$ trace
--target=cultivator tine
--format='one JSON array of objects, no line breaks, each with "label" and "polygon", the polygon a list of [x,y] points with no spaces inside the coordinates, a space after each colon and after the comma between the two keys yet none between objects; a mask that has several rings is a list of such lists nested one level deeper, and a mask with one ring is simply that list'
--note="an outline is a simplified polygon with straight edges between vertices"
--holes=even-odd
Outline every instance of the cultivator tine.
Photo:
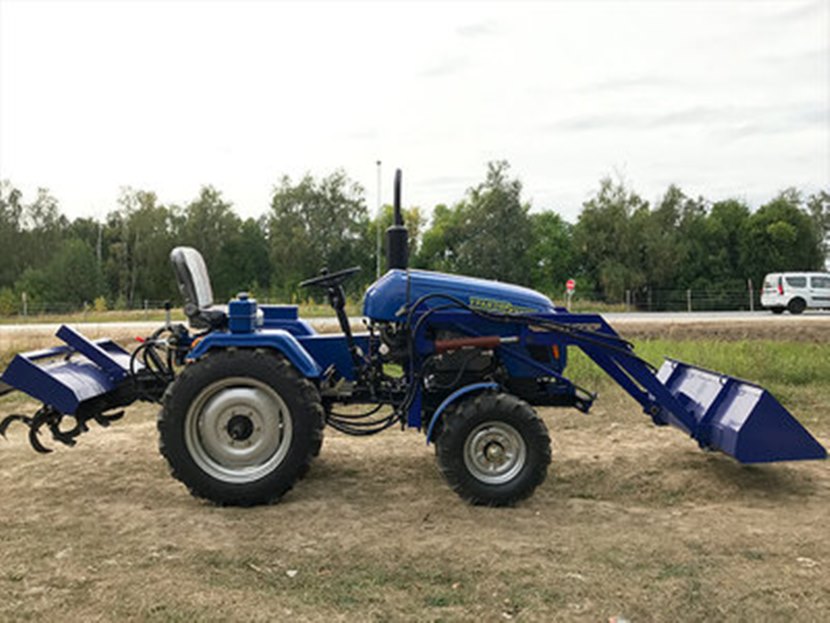
[{"label": "cultivator tine", "polygon": [[6,432],[10,424],[15,421],[20,421],[27,425],[27,426],[31,426],[32,418],[28,416],[17,414],[12,414],[3,419],[0,423],[0,436],[6,437]]},{"label": "cultivator tine", "polygon": [[[12,422],[19,421],[29,427],[28,438],[31,446],[39,453],[49,453],[53,450],[44,445],[39,438],[40,432],[43,427],[48,427],[53,439],[69,447],[76,446],[76,438],[89,430],[87,423],[91,418],[102,427],[106,428],[114,421],[121,419],[126,413],[122,410],[110,414],[96,413],[82,417],[77,415],[72,416],[61,413],[49,406],[44,406],[32,417],[16,414],[5,417],[0,423],[0,434],[5,438],[7,429]],[[68,417],[72,417],[77,423],[70,429],[61,429],[60,424]]]},{"label": "cultivator tine", "polygon": [[38,438],[39,429],[44,425],[48,423],[44,414],[49,407],[44,407],[36,413],[34,417],[17,414],[9,415],[0,422],[0,434],[5,438],[9,426],[12,422],[19,421],[29,427],[29,433],[28,435],[30,444],[38,453],[48,453],[52,450],[43,445]]},{"label": "cultivator tine", "polygon": [[52,449],[45,446],[38,440],[39,427],[30,427],[30,430],[28,436],[30,444],[34,450],[42,454],[51,453]]},{"label": "cultivator tine", "polygon": [[59,427],[59,420],[57,421],[50,421],[48,425],[50,432],[52,433],[53,439],[69,447],[73,447],[76,443],[74,438],[87,430],[87,427],[79,423],[69,431],[62,431]]},{"label": "cultivator tine", "polygon": [[94,415],[93,418],[101,427],[106,428],[113,422],[121,419],[125,414],[125,410],[121,410],[110,414],[106,414],[100,413]]},{"label": "cultivator tine", "polygon": [[29,424],[29,439],[30,443],[35,450],[40,453],[49,453],[53,450],[45,446],[41,443],[38,436],[41,428],[47,425],[54,438],[63,443],[70,445],[61,433],[58,427],[62,415],[51,407],[47,406],[43,406],[35,415]]}]

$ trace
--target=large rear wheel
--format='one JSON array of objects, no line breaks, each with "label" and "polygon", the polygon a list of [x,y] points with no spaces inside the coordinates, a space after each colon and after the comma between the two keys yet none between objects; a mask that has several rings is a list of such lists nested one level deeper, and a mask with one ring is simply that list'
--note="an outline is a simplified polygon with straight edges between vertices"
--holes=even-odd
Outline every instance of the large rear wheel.
[{"label": "large rear wheel", "polygon": [[463,498],[473,504],[495,506],[506,506],[528,497],[544,481],[551,459],[550,440],[546,427],[529,404],[512,395],[501,393],[484,393],[464,400],[452,413],[446,414],[440,434],[436,442],[436,453],[439,466],[450,486]]},{"label": "large rear wheel", "polygon": [[185,484],[193,494],[222,505],[248,506],[273,502],[287,492],[308,469],[312,458],[318,454],[322,441],[323,411],[317,389],[278,354],[257,350],[228,350],[211,354],[187,367],[165,394],[158,422],[161,452],[170,465],[173,476]]}]

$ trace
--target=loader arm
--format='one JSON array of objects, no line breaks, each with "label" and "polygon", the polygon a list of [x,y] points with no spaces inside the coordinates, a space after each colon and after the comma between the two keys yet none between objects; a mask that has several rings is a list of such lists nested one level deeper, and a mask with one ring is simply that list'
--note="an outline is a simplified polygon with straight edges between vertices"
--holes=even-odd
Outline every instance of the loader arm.
[{"label": "loader arm", "polygon": [[[460,310],[431,312],[430,323],[422,323],[414,338],[419,352],[424,355],[435,351],[437,342],[431,341],[426,326],[452,327],[454,331],[471,336],[471,344],[495,333],[501,338],[494,345],[504,360],[520,360],[524,365],[538,369],[540,376],[555,378],[578,389],[556,369],[527,357],[527,346],[574,346],[580,348],[585,354],[638,403],[658,426],[670,425],[683,431],[697,441],[701,448],[720,451],[744,463],[754,463],[827,458],[826,449],[767,391],[753,383],[668,358],[658,371],[636,354],[632,345],[623,339],[599,314],[573,314],[559,308],[556,313],[538,313],[500,317],[492,314],[476,319],[477,312]],[[575,398],[574,405],[587,411],[592,397],[582,402]],[[504,339],[507,334],[519,339]]]}]

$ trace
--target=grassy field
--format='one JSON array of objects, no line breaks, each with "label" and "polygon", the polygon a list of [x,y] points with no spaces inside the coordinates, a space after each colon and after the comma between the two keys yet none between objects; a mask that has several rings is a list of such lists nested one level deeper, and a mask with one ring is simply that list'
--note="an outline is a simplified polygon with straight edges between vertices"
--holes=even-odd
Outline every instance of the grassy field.
[{"label": "grassy field", "polygon": [[[157,449],[153,406],[132,407],[125,421],[82,437],[77,448],[39,457],[28,448],[22,431],[14,428],[0,445],[0,493],[3,527],[0,537],[0,620],[40,620],[58,615],[67,620],[233,620],[606,621],[615,616],[634,621],[820,621],[830,612],[830,539],[830,476],[826,462],[745,467],[722,455],[702,452],[678,430],[654,427],[630,399],[574,353],[573,376],[601,395],[590,416],[551,408],[539,411],[552,433],[554,458],[547,479],[532,498],[511,510],[467,507],[446,487],[420,434],[391,430],[370,439],[355,439],[327,431],[323,450],[307,477],[277,505],[251,509],[217,508],[190,497],[182,485],[171,479]],[[769,387],[826,446],[830,441],[830,343],[694,339],[670,341],[638,338],[638,352],[655,364],[668,355],[750,379]],[[18,397],[0,398],[0,413],[31,409],[34,405]]]}]

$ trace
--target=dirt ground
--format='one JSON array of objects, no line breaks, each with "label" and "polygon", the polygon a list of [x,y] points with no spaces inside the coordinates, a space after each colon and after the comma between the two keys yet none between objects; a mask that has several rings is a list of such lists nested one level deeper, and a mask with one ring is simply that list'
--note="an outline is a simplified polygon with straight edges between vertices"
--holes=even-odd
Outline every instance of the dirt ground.
[{"label": "dirt ground", "polygon": [[785,316],[781,318],[765,318],[761,321],[739,321],[731,320],[724,322],[652,322],[632,321],[614,322],[614,328],[626,339],[659,338],[670,340],[684,340],[709,339],[735,341],[750,339],[780,341],[820,343],[830,343],[830,316],[799,318]]},{"label": "dirt ground", "polygon": [[[444,483],[420,434],[393,430],[371,439],[353,439],[328,431],[323,450],[307,477],[277,505],[251,509],[217,508],[191,497],[169,474],[156,449],[155,407],[133,407],[125,421],[84,436],[76,449],[60,449],[47,457],[32,453],[21,430],[11,431],[0,449],[0,620],[60,618],[71,620],[451,620],[606,621],[615,616],[634,621],[770,620],[821,621],[830,609],[830,476],[826,462],[743,468],[722,455],[703,453],[679,431],[654,428],[627,397],[610,388],[590,416],[549,409],[542,412],[553,438],[554,460],[547,479],[532,498],[512,510],[467,507]],[[813,429],[825,446],[830,442],[827,418]]]},{"label": "dirt ground", "polygon": [[[541,409],[553,441],[553,461],[546,480],[531,499],[510,510],[466,506],[444,483],[421,434],[394,429],[369,439],[353,439],[327,430],[322,452],[305,479],[277,505],[250,509],[218,508],[191,497],[171,476],[157,450],[154,406],[134,406],[123,421],[81,437],[77,447],[39,456],[29,448],[23,427],[12,427],[0,452],[0,620],[61,619],[91,621],[129,620],[468,621],[607,621],[615,616],[632,621],[825,621],[830,611],[830,467],[826,461],[755,467],[740,466],[726,456],[702,452],[679,430],[653,427],[631,399],[608,384],[589,416],[567,410]],[[808,387],[794,389],[793,411],[825,446],[830,446],[829,391]],[[0,413],[32,412],[37,406],[18,397],[0,399]],[[827,341],[824,326],[809,334],[791,324],[786,340]],[[661,327],[647,336],[694,338],[701,329]],[[646,328],[619,327],[625,337],[645,337]],[[733,340],[740,328],[720,338]]]}]

